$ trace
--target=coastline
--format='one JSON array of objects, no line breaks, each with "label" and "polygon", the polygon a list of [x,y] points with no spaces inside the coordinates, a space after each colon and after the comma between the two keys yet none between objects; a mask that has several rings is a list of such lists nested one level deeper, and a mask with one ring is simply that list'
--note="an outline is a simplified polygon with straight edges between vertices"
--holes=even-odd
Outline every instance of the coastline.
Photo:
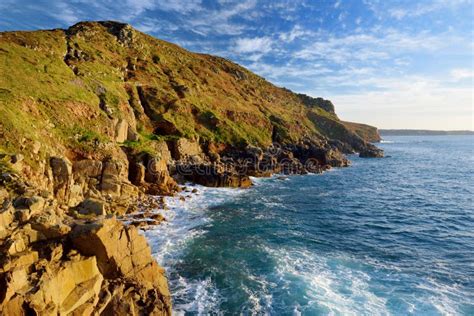
[{"label": "coastline", "polygon": [[[153,258],[147,240],[138,233],[138,228],[146,229],[167,221],[163,215],[152,210],[163,203],[148,196],[179,194],[181,184],[189,181],[210,187],[250,187],[252,176],[268,176],[275,173],[292,174],[321,173],[331,168],[345,167],[350,164],[345,155],[358,152],[360,157],[381,158],[384,152],[368,141],[378,138],[376,127],[340,121],[332,101],[297,93],[276,86],[239,65],[220,57],[193,53],[173,44],[149,36],[124,23],[110,21],[86,22],[64,29],[24,32],[1,32],[0,45],[7,75],[2,82],[0,126],[0,251],[0,312],[10,314],[33,310],[37,313],[81,313],[85,315],[98,312],[170,315],[172,307],[168,284],[164,270]],[[70,282],[64,291],[55,291],[63,274]],[[32,66],[28,59],[16,58],[24,53],[39,63]],[[55,65],[52,69],[41,65]],[[184,64],[186,71],[179,71]]]},{"label": "coastline", "polygon": [[[421,313],[455,313],[467,309],[462,299],[468,295],[465,287],[457,288],[457,279],[463,275],[462,269],[450,280],[438,279],[450,271],[450,266],[442,267],[436,263],[454,250],[433,231],[433,239],[424,233],[426,229],[437,229],[440,234],[449,233],[448,227],[438,225],[439,210],[433,210],[429,200],[451,205],[422,184],[430,178],[426,173],[416,172],[412,175],[396,172],[403,165],[423,165],[423,160],[415,163],[417,157],[436,147],[436,141],[427,139],[414,140],[409,143],[396,139],[383,145],[392,158],[384,162],[388,169],[381,166],[382,161],[361,159],[352,155],[353,167],[337,169],[320,175],[287,176],[275,175],[271,177],[254,179],[255,185],[234,196],[225,194],[236,189],[214,188],[201,190],[197,199],[191,198],[184,202],[176,198],[176,207],[198,222],[189,225],[191,232],[177,249],[176,256],[165,265],[175,265],[170,283],[177,300],[173,309],[177,312],[188,311],[205,314],[210,311],[224,310],[236,312],[315,312],[322,313],[360,311],[403,313],[411,308]],[[203,204],[199,199],[203,198],[212,203],[214,197],[207,190],[226,196],[212,206]],[[409,204],[407,199],[414,191],[428,199],[426,203],[418,199]],[[388,173],[387,183],[374,183],[374,177]],[[463,214],[461,205],[454,214],[444,214],[454,220]],[[278,304],[284,298],[290,301],[291,311]],[[425,244],[431,243],[441,252],[432,254]],[[147,235],[153,248],[153,238],[160,235],[158,226],[155,234]],[[397,200],[380,188],[391,187]],[[417,292],[417,296],[405,295],[408,290]],[[431,272],[424,269],[425,264],[431,267]],[[439,153],[437,159],[443,160],[443,153]],[[305,236],[305,230],[315,228]],[[409,155],[404,151],[405,147],[410,149]],[[283,294],[279,290],[284,288],[288,291]],[[407,188],[403,185],[408,180]]]}]

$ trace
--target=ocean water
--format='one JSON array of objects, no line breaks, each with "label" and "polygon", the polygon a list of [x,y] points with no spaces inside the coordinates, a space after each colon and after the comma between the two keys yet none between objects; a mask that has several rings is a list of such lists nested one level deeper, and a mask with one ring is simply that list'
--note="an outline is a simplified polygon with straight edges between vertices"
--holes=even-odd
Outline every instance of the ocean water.
[{"label": "ocean water", "polygon": [[198,192],[183,202],[176,198],[167,199],[171,209],[163,212],[168,218],[168,223],[145,233],[159,262],[166,267],[174,302],[173,311],[179,315],[237,314],[252,315],[474,315],[474,136],[429,136],[425,137],[387,137],[381,146],[389,157],[382,159],[362,159],[351,155],[353,165],[348,168],[334,169],[322,175],[311,175],[254,179],[256,185],[249,189],[216,189],[197,187]]}]

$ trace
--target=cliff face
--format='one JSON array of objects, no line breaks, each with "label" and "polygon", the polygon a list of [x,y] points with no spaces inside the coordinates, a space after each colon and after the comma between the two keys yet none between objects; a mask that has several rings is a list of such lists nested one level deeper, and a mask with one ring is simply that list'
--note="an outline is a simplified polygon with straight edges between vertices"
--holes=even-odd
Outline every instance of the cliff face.
[{"label": "cliff face", "polygon": [[147,224],[158,224],[163,218],[159,214],[148,212],[136,214],[137,210],[155,209],[161,206],[148,195],[173,194],[180,189],[178,183],[187,180],[209,186],[247,187],[251,185],[250,176],[267,176],[277,172],[289,174],[319,173],[329,168],[347,166],[349,162],[342,153],[359,152],[362,157],[380,157],[384,153],[366,141],[375,139],[376,132],[370,127],[340,121],[330,101],[299,94],[275,86],[238,65],[222,58],[194,53],[136,31],[128,25],[114,22],[83,22],[64,30],[0,33],[0,284],[0,314],[19,315],[34,311],[38,314],[111,315],[147,314],[166,315],[171,312],[171,301],[164,272],[153,259],[144,239],[132,225],[146,228]]},{"label": "cliff face", "polygon": [[369,125],[351,122],[349,122],[343,121],[342,123],[351,131],[356,134],[360,137],[368,142],[372,142],[372,143],[381,141],[381,137],[378,129],[375,127]]},{"label": "cliff face", "polygon": [[[244,68],[223,58],[189,52],[177,46],[136,31],[128,25],[114,22],[83,22],[64,30],[0,33],[0,100],[1,132],[8,141],[1,144],[3,151],[17,151],[23,138],[41,141],[49,150],[64,153],[70,158],[85,157],[98,153],[95,147],[101,146],[108,151],[114,142],[126,142],[124,146],[146,146],[149,138],[185,137],[191,139],[242,146],[249,144],[266,147],[276,140],[286,143],[296,142],[306,136],[322,139],[347,135],[328,135],[318,118],[322,117],[336,125],[342,124],[334,112],[334,107],[330,101],[298,94],[275,86]],[[364,143],[352,145],[354,151],[364,151]],[[348,129],[345,134],[354,134]]]}]

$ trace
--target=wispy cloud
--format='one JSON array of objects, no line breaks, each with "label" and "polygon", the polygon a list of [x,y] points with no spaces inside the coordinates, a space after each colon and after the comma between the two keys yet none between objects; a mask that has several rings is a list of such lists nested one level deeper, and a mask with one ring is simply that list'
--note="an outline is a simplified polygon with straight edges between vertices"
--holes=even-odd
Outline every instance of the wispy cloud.
[{"label": "wispy cloud", "polygon": [[450,74],[452,79],[455,81],[458,81],[467,79],[471,79],[471,81],[474,77],[474,71],[471,67],[471,69],[466,68],[462,68],[460,69],[455,69],[451,70]]},{"label": "wispy cloud", "polygon": [[240,38],[236,40],[235,51],[239,53],[251,53],[255,52],[262,53],[267,53],[272,50],[272,46],[273,42],[271,38],[267,37],[257,37],[253,38]]},{"label": "wispy cloud", "polygon": [[364,61],[373,62],[390,59],[403,53],[427,50],[433,51],[439,49],[444,46],[449,45],[445,37],[434,36],[426,32],[421,32],[417,34],[404,33],[393,29],[389,29],[382,32],[374,33],[363,33],[347,35],[339,37],[335,36],[331,36],[324,39],[315,40],[312,44],[294,53],[295,57],[306,60],[321,59],[330,61],[339,64],[343,64],[350,63],[354,61]]},{"label": "wispy cloud", "polygon": [[314,34],[314,32],[310,30],[308,30],[297,24],[293,27],[291,31],[287,32],[280,33],[279,38],[281,40],[285,42],[292,42],[296,39],[303,37],[306,37]]}]

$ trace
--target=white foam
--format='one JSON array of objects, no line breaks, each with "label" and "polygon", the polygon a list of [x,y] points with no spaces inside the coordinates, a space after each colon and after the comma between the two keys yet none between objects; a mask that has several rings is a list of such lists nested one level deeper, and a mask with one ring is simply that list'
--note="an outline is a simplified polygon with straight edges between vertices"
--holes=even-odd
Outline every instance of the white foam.
[{"label": "white foam", "polygon": [[[175,267],[181,258],[188,243],[198,236],[206,233],[202,226],[212,224],[210,219],[206,214],[206,210],[213,205],[218,205],[231,198],[243,193],[244,189],[210,188],[189,184],[187,188],[198,189],[197,193],[182,192],[174,197],[166,197],[165,201],[169,209],[153,211],[162,214],[167,220],[155,228],[145,231],[144,234],[149,241],[154,256],[160,265],[164,267],[169,278],[170,290],[175,301],[183,299],[189,303],[183,304],[173,304],[175,314],[182,315],[188,311],[202,315],[217,312],[221,298],[211,279],[207,278],[202,280],[188,280],[179,274]],[[182,200],[185,195],[186,199]]]},{"label": "white foam", "polygon": [[[304,308],[324,308],[329,315],[358,315],[362,314],[377,315],[388,315],[389,313],[385,306],[386,302],[385,298],[379,297],[369,290],[369,285],[370,277],[361,271],[352,270],[342,264],[338,264],[336,269],[330,266],[329,259],[315,255],[306,250],[284,249],[271,249],[267,248],[267,251],[278,260],[278,273],[282,282],[287,283],[286,286],[290,286],[286,280],[295,279],[300,279],[307,287],[306,296],[310,299],[308,305]],[[300,306],[294,306],[294,314],[298,314]],[[343,282],[349,283],[349,286],[341,283]]]}]

